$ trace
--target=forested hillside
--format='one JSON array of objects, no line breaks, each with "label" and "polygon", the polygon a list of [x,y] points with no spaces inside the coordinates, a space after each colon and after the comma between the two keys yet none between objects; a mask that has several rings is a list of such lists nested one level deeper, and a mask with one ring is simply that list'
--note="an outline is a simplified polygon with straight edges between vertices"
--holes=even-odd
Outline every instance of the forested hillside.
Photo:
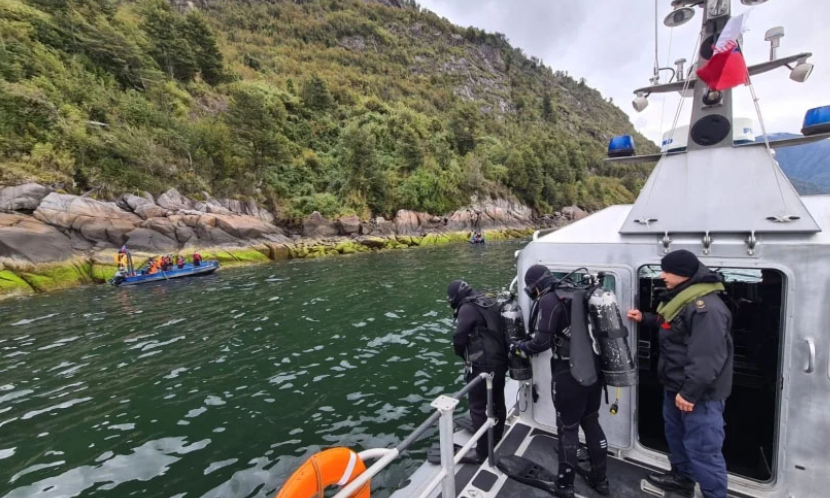
[{"label": "forested hillside", "polygon": [[[472,195],[517,198],[542,214],[574,203],[591,210],[611,203],[631,202],[649,168],[602,165],[605,146],[611,135],[633,132],[626,115],[588,86],[511,47],[503,35],[457,27],[408,1],[320,0],[285,1],[227,0],[176,1],[158,0],[0,0],[0,185],[36,181],[105,199],[127,192],[158,194],[172,186],[193,197],[209,195],[256,200],[270,207],[284,220],[295,220],[317,209],[329,217],[346,214],[390,216],[397,208],[442,213],[469,203]],[[640,153],[657,150],[637,134]]]}]

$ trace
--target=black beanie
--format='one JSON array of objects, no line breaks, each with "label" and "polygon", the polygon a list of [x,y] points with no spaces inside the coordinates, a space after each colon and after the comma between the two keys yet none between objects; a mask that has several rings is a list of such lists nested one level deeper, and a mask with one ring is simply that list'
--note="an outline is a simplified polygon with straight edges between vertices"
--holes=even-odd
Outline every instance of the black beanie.
[{"label": "black beanie", "polygon": [[464,280],[455,280],[449,284],[447,291],[448,300],[452,308],[454,309],[458,308],[461,300],[462,300],[471,294],[473,290]]},{"label": "black beanie", "polygon": [[696,274],[700,266],[700,262],[694,254],[687,250],[682,249],[671,252],[661,259],[661,267],[663,271],[672,274],[683,277],[691,277]]}]

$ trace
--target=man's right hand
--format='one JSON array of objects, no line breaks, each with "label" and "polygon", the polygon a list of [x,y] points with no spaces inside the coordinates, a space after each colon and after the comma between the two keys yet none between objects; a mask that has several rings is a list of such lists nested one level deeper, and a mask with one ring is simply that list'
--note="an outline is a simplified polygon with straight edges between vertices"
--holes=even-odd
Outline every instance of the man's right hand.
[{"label": "man's right hand", "polygon": [[643,320],[643,315],[641,311],[636,309],[632,309],[627,312],[627,318],[638,323],[639,323]]}]

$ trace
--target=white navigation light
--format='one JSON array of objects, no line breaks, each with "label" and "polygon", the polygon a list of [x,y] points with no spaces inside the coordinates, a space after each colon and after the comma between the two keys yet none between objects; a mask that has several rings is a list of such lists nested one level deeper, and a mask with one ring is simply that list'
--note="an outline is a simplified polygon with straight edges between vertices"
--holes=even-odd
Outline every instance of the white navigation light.
[{"label": "white navigation light", "polygon": [[759,5],[764,3],[769,0],[741,0],[741,3],[748,6],[752,6]]},{"label": "white navigation light", "polygon": [[790,78],[794,81],[801,83],[805,82],[810,76],[814,68],[813,64],[806,61],[806,57],[805,59],[799,59],[797,65],[792,69],[791,73]]},{"label": "white navigation light", "polygon": [[672,28],[680,26],[691,20],[695,16],[695,11],[689,7],[685,7],[674,10],[663,20],[665,25]]},{"label": "white navigation light", "polygon": [[649,103],[646,97],[642,93],[638,93],[636,98],[632,102],[634,108],[636,112],[641,112],[647,108]]}]

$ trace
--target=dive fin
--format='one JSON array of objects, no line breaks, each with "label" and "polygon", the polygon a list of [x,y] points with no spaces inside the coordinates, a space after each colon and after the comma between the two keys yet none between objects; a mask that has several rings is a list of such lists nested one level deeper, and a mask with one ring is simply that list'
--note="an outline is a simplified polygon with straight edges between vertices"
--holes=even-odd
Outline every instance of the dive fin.
[{"label": "dive fin", "polygon": [[499,459],[496,466],[510,478],[527,485],[538,488],[553,494],[555,489],[556,475],[529,459],[517,456],[507,456]]},{"label": "dive fin", "polygon": [[[427,453],[427,461],[432,464],[439,465],[441,464],[441,460],[440,443],[435,442],[429,449]],[[460,461],[461,464],[469,463],[478,464],[482,463],[482,460],[477,457],[474,449],[470,449],[467,454]],[[455,444],[453,449],[454,453],[458,452],[461,448],[461,446]]]},{"label": "dive fin", "polygon": [[455,426],[464,430],[472,434],[476,433],[472,420],[468,417],[462,416],[454,419]]}]

